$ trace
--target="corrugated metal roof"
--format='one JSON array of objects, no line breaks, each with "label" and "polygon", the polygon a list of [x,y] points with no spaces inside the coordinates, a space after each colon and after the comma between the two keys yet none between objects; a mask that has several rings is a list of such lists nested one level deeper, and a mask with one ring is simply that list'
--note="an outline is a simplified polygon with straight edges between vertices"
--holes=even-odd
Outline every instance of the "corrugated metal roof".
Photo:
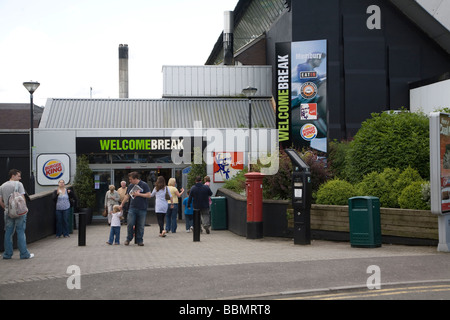
[{"label": "corrugated metal roof", "polygon": [[[246,128],[248,124],[248,99],[169,99],[147,100],[123,99],[48,99],[39,128],[57,129],[62,128],[66,129],[133,128],[194,128],[194,121],[202,121],[202,128]],[[252,99],[252,127],[275,128],[275,115],[271,99]]]},{"label": "corrugated metal roof", "polygon": [[222,66],[163,66],[163,98],[223,98],[246,98],[242,93],[242,89],[249,86],[259,88],[254,98],[263,98],[272,97],[272,66]]}]

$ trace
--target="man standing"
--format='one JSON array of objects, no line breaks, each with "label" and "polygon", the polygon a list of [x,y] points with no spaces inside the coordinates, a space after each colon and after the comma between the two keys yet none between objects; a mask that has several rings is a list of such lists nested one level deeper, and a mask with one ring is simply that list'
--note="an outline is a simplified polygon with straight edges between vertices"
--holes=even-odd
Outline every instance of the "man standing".
[{"label": "man standing", "polygon": [[151,197],[151,192],[148,184],[141,180],[138,172],[130,172],[128,176],[130,184],[128,187],[127,192],[119,208],[123,211],[124,204],[130,200],[130,204],[128,209],[127,226],[127,237],[124,243],[127,246],[133,238],[133,227],[135,227],[136,242],[140,246],[144,246],[143,240],[144,230],[147,211],[148,203],[147,199]]},{"label": "man standing", "polygon": [[193,206],[194,210],[200,210],[200,214],[203,222],[203,226],[207,234],[211,233],[210,232],[210,227],[209,204],[209,197],[212,196],[212,192],[209,187],[209,186],[202,184],[202,177],[197,175],[196,179],[196,183],[190,190],[188,202],[188,206],[193,202]]},{"label": "man standing", "polygon": [[21,177],[21,171],[12,168],[9,172],[10,180],[0,186],[0,205],[5,211],[5,227],[4,246],[5,250],[3,255],[3,259],[11,259],[13,252],[13,236],[14,232],[17,232],[17,242],[20,253],[20,259],[29,259],[34,257],[34,253],[30,253],[27,249],[25,232],[27,215],[26,214],[18,218],[13,219],[9,217],[7,210],[8,206],[9,196],[14,192],[17,182],[18,184],[18,191],[24,198],[25,192],[23,185],[20,181]]}]

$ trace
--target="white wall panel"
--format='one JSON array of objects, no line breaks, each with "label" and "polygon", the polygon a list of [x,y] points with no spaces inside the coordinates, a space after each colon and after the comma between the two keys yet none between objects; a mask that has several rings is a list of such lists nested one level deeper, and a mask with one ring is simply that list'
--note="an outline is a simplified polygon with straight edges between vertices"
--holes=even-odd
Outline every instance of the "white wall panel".
[{"label": "white wall panel", "polygon": [[257,97],[272,97],[272,92],[271,88],[272,80],[272,70],[271,66],[164,66],[163,69],[164,86],[163,91],[163,97],[167,98],[172,97],[234,97],[241,96],[243,89],[248,86],[252,86],[258,88]]},{"label": "white wall panel", "polygon": [[445,80],[447,81],[443,81],[410,90],[410,108],[411,112],[417,112],[421,111],[428,114],[442,108],[446,107],[450,107],[450,80]]}]

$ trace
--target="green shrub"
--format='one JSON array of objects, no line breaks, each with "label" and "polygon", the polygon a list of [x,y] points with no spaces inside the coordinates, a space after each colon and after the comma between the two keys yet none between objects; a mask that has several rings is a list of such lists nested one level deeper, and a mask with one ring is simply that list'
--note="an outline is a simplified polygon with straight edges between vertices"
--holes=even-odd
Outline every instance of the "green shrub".
[{"label": "green shrub", "polygon": [[[292,164],[290,159],[288,155],[282,150],[280,150],[279,157],[279,167],[278,171],[275,175],[265,176],[263,180],[263,199],[290,199],[292,190]],[[257,170],[256,166],[251,168]]]},{"label": "green shrub", "polygon": [[74,180],[74,188],[75,194],[77,198],[77,208],[95,208],[95,200],[96,198],[94,190],[94,177],[93,172],[90,168],[88,158],[86,155],[81,155],[76,158],[77,163],[76,170]]},{"label": "green shrub", "polygon": [[192,163],[190,172],[187,175],[187,188],[189,191],[194,184],[195,186],[195,180],[197,176],[201,176],[203,178],[207,175],[206,164],[203,160],[202,157],[201,148],[195,147],[194,146],[194,151],[192,154]]},{"label": "green shrub", "polygon": [[393,190],[398,192],[398,197],[403,190],[403,189],[410,185],[414,182],[417,181],[421,181],[423,180],[418,171],[408,166],[400,175],[393,185]]},{"label": "green shrub", "polygon": [[403,112],[405,113],[393,114],[384,113],[378,114],[372,114],[372,118],[363,122],[361,127],[350,144],[350,148],[347,153],[346,162],[347,163],[346,170],[347,179],[352,182],[356,182],[361,181],[362,177],[367,174],[374,171],[381,172],[388,167],[395,167],[403,170],[409,166],[416,169],[423,178],[429,179],[429,121],[426,115],[415,113]]},{"label": "green shrub", "polygon": [[316,203],[320,204],[337,205],[348,205],[348,199],[357,195],[356,188],[350,183],[344,180],[335,179],[327,182],[321,186],[317,192],[317,196]]},{"label": "green shrub", "polygon": [[[276,175],[264,176],[263,185],[263,197],[266,199],[291,199],[292,194],[292,171],[293,173],[292,163],[288,155],[282,150],[280,150],[279,157],[279,169]],[[330,175],[325,163],[319,160],[319,157],[317,151],[307,150],[303,152],[298,152],[303,161],[309,166],[311,174],[311,188],[313,194],[319,189],[320,185],[327,181]],[[253,169],[257,170],[257,165]]]},{"label": "green shrub", "polygon": [[373,172],[368,174],[364,176],[362,181],[358,184],[356,188],[359,195],[379,197],[380,201],[380,206],[385,207],[395,208],[399,207],[398,202],[398,197],[399,193],[394,190],[393,186],[395,182],[401,174],[399,169],[387,168],[381,173]]},{"label": "green shrub", "polygon": [[346,164],[346,160],[347,154],[350,148],[350,141],[339,141],[335,140],[330,142],[329,141],[328,158],[328,163],[330,174],[334,177],[342,179],[348,180]]},{"label": "green shrub", "polygon": [[236,174],[234,177],[228,180],[224,183],[223,188],[225,188],[237,193],[241,193],[245,191],[246,185],[246,180],[245,175],[247,172],[247,168],[245,168],[245,169]]},{"label": "green shrub", "polygon": [[398,201],[402,209],[428,210],[430,210],[430,206],[428,202],[423,199],[422,191],[427,182],[423,181],[415,181],[404,189],[401,193]]},{"label": "green shrub", "polygon": [[187,178],[187,188],[189,191],[194,184],[195,186],[195,180],[197,176],[201,176],[203,180],[203,178],[207,175],[206,167],[206,163],[204,162],[201,164],[192,164],[191,167],[191,171],[188,173]]},{"label": "green shrub", "polygon": [[310,151],[305,152],[304,154],[299,154],[304,161],[310,168],[311,176],[311,187],[313,193],[317,192],[320,186],[324,183],[329,180],[331,175],[330,171],[325,162],[320,161],[317,151]]},{"label": "green shrub", "polygon": [[[277,174],[264,176],[263,183],[263,199],[291,199],[292,187],[292,171],[293,173],[292,163],[288,155],[282,150],[279,151],[279,168]],[[319,161],[317,152],[313,151],[307,151],[303,153],[298,152],[300,156],[310,168],[311,174],[311,187],[313,193],[317,191],[320,185],[328,179],[330,174],[324,162]],[[247,169],[245,169],[239,173],[223,185],[224,188],[229,189],[237,193],[241,193],[245,191],[245,173],[247,173]],[[252,172],[260,172],[261,164],[252,165]]]}]

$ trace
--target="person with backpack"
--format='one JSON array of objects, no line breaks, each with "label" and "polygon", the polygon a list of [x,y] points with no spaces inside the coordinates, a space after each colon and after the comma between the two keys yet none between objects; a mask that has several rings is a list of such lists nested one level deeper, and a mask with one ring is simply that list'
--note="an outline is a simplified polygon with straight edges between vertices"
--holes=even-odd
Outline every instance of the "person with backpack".
[{"label": "person with backpack", "polygon": [[0,205],[5,211],[5,225],[4,248],[3,259],[11,259],[13,255],[13,235],[15,231],[17,234],[17,243],[20,254],[20,259],[30,259],[34,257],[34,254],[29,252],[26,245],[26,238],[25,234],[27,214],[23,214],[15,218],[11,218],[7,211],[10,207],[10,196],[14,194],[16,189],[22,196],[25,202],[25,190],[22,183],[20,181],[22,172],[16,169],[10,169],[9,174],[10,180],[4,183],[0,187]]}]

